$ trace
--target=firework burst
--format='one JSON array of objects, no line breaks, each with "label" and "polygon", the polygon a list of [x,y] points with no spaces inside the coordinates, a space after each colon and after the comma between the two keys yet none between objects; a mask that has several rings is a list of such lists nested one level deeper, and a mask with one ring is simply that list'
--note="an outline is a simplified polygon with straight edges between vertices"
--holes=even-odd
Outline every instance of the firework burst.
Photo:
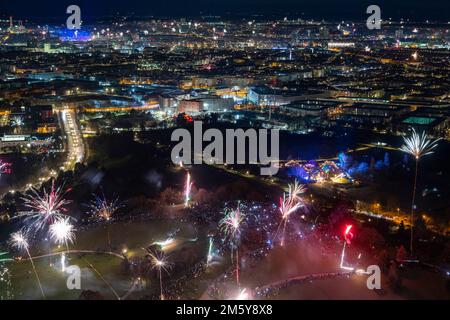
[{"label": "firework burst", "polygon": [[[103,221],[110,222],[113,216],[117,210],[123,206],[119,200],[119,198],[114,198],[111,200],[107,200],[104,194],[102,193],[99,195],[93,194],[94,198],[91,202],[89,206],[90,210],[90,214],[91,214],[93,218],[99,221]],[[107,235],[107,239],[109,248],[111,251],[111,241],[109,227],[108,223],[106,227]]]},{"label": "firework burst", "polygon": [[[65,245],[67,252],[69,251],[68,243],[73,243],[75,239],[74,226],[70,223],[68,218],[60,218],[52,224],[49,228],[50,239],[59,245]],[[64,251],[61,254],[61,266],[62,272],[65,272],[65,264],[66,260]]]},{"label": "firework burst", "polygon": [[20,127],[24,125],[24,120],[22,116],[14,116],[13,118],[12,116],[11,122],[13,126]]},{"label": "firework burst", "polygon": [[104,220],[105,221],[111,221],[112,217],[117,210],[122,207],[122,205],[118,197],[108,201],[103,193],[100,195],[93,194],[94,198],[91,202],[89,206],[91,215],[95,218],[100,221]]},{"label": "firework burst", "polygon": [[225,217],[221,220],[219,224],[225,235],[225,236],[229,238],[231,246],[231,255],[233,259],[233,249],[235,249],[236,255],[236,281],[239,287],[240,283],[240,279],[239,268],[240,263],[239,258],[239,245],[241,233],[241,226],[245,220],[245,214],[241,213],[240,204],[238,204],[237,210],[225,210]]},{"label": "firework burst", "polygon": [[23,217],[32,220],[31,228],[36,231],[44,229],[46,225],[52,224],[58,219],[66,217],[67,208],[65,207],[71,202],[63,198],[66,192],[63,192],[62,187],[56,188],[53,181],[49,192],[45,189],[41,194],[33,187],[30,194],[26,195],[22,198],[25,206],[28,210],[19,213],[18,217]]},{"label": "firework burst", "polygon": [[428,139],[425,133],[419,134],[413,129],[412,135],[408,137],[404,137],[404,145],[400,149],[400,150],[409,154],[416,158],[417,160],[426,155],[432,154],[434,149],[437,147],[437,142],[441,139],[431,140],[433,139]]},{"label": "firework burst", "polygon": [[49,228],[49,232],[51,240],[60,245],[68,245],[68,243],[73,243],[75,239],[75,232],[74,234],[75,228],[70,222],[69,218],[58,218]]},{"label": "firework burst", "polygon": [[18,250],[27,250],[29,249],[29,245],[28,238],[26,233],[22,231],[19,231],[12,233],[10,237],[10,243],[12,247]]},{"label": "firework burst", "polygon": [[42,286],[36,269],[34,263],[33,259],[29,251],[29,245],[28,236],[25,232],[21,231],[17,231],[17,232],[11,234],[9,243],[12,247],[17,249],[18,250],[25,250],[28,256],[34,272],[37,281],[43,298],[45,299],[45,295]]},{"label": "firework burst", "polygon": [[285,233],[286,226],[288,222],[290,215],[295,212],[299,209],[305,205],[301,196],[306,190],[304,186],[305,185],[301,185],[295,180],[293,184],[288,185],[287,193],[284,193],[280,199],[280,203],[279,208],[282,218],[275,235],[276,237],[281,227],[282,231],[281,240],[281,245],[284,245]]},{"label": "firework burst", "polygon": [[289,184],[288,187],[288,198],[291,202],[295,202],[302,203],[302,198],[299,196],[304,193],[305,193],[306,189],[304,185],[299,184],[297,180],[295,180],[293,184]]},{"label": "firework burst", "polygon": [[241,231],[241,225],[245,219],[245,214],[242,213],[239,204],[236,210],[232,210],[228,209],[225,211],[225,215],[223,219],[219,223],[219,224],[225,235],[234,241],[238,239],[240,235]]},{"label": "firework burst", "polygon": [[162,273],[163,269],[168,275],[170,269],[171,269],[172,265],[168,260],[166,255],[162,252],[157,252],[159,251],[154,252],[149,250],[147,250],[150,256],[151,260],[151,264],[152,268],[158,271],[160,282],[160,299],[164,301],[163,286],[162,277]]},{"label": "firework burst", "polygon": [[440,139],[428,139],[425,133],[419,134],[413,129],[412,135],[408,137],[404,137],[404,145],[399,149],[402,151],[413,156],[416,160],[415,171],[411,209],[410,224],[411,224],[410,247],[410,254],[413,255],[413,231],[414,219],[415,201],[417,184],[418,170],[419,161],[421,157],[432,154],[437,146]]}]

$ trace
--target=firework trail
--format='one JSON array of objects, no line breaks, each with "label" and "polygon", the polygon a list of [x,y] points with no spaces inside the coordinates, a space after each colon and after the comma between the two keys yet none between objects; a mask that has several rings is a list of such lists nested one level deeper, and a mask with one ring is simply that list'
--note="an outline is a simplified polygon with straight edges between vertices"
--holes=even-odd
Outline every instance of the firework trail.
[{"label": "firework trail", "polygon": [[245,214],[242,213],[240,209],[240,203],[236,210],[225,210],[225,216],[219,223],[219,224],[225,235],[230,241],[231,247],[231,254],[233,258],[233,248],[236,252],[236,279],[238,286],[240,285],[239,266],[239,246],[241,231],[241,225],[245,219]]},{"label": "firework trail", "polygon": [[64,199],[65,192],[62,191],[62,187],[56,188],[53,181],[50,189],[48,192],[45,188],[41,195],[36,189],[32,188],[30,194],[26,195],[22,198],[25,206],[28,210],[18,213],[19,218],[23,217],[27,220],[31,220],[32,222],[30,228],[36,232],[43,229],[48,225],[53,223],[58,219],[67,217],[66,213],[67,211],[66,207],[71,201]]},{"label": "firework trail", "polygon": [[185,185],[184,194],[184,198],[185,198],[184,202],[184,206],[187,207],[188,207],[190,199],[191,193],[192,184],[189,172],[187,172]]},{"label": "firework trail", "polygon": [[45,299],[45,295],[37,272],[34,263],[33,259],[30,254],[29,249],[29,243],[27,239],[27,234],[21,231],[17,231],[17,232],[11,234],[10,241],[11,246],[19,250],[25,250],[28,256],[34,272],[37,281],[43,298]]},{"label": "firework trail", "polygon": [[353,234],[351,231],[353,225],[347,225],[345,230],[344,233],[344,240],[343,247],[341,255],[340,268],[345,270],[352,271],[355,269],[352,267],[350,267],[344,266],[345,254],[346,244],[350,245],[351,241],[353,238]]},{"label": "firework trail", "polygon": [[207,266],[209,266],[213,258],[214,254],[214,247],[213,238],[211,237],[209,237],[209,241],[207,257]]},{"label": "firework trail", "polygon": [[411,257],[413,254],[413,232],[414,218],[415,202],[417,182],[419,161],[421,157],[432,154],[437,146],[437,142],[442,139],[431,140],[433,139],[428,139],[425,133],[419,134],[413,129],[412,135],[408,137],[404,137],[404,145],[399,149],[402,151],[413,156],[416,160],[415,171],[411,209],[410,224],[411,224],[410,247],[410,251]]},{"label": "firework trail", "polygon": [[112,293],[113,293],[117,300],[118,300],[122,299],[120,297],[112,286],[102,275],[91,263],[82,256],[81,255],[81,259],[88,265],[90,269],[94,271],[98,276],[110,289]]}]

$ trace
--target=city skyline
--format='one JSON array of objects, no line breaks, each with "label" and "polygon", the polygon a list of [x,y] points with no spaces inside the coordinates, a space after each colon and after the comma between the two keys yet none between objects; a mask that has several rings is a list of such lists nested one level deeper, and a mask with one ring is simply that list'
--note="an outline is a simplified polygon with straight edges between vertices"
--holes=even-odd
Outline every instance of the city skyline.
[{"label": "city skyline", "polygon": [[[210,302],[230,307],[224,313],[279,314],[276,300],[450,300],[450,25],[446,1],[402,1],[395,4],[360,2],[255,1],[172,1],[159,4],[111,1],[80,1],[70,17],[65,7],[73,2],[1,2],[0,17],[0,300],[172,300],[157,305],[178,315],[197,313],[208,316],[220,310],[206,308]],[[249,300],[238,307],[229,300]],[[190,300],[202,300],[196,310]]]}]

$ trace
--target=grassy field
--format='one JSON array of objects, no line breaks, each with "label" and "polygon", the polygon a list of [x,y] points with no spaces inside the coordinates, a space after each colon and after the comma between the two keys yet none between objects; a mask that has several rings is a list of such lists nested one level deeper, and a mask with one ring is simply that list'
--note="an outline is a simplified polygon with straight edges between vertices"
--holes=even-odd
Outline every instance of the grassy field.
[{"label": "grassy field", "polygon": [[[206,244],[205,239],[198,239],[196,229],[190,223],[183,223],[176,220],[164,221],[139,221],[114,223],[108,226],[113,251],[119,253],[126,248],[126,254],[128,258],[143,256],[145,252],[144,248],[156,241],[166,240],[170,234],[174,234],[175,241],[173,246],[166,249],[173,263],[180,263],[184,256],[179,254],[187,248],[197,253],[200,260],[206,253]],[[98,253],[66,253],[67,265],[78,265],[81,270],[81,290],[91,290],[98,291],[107,299],[116,299],[115,295],[105,281],[109,283],[120,297],[129,291],[133,284],[131,277],[121,272],[121,264],[123,259],[114,255]],[[80,290],[68,290],[66,284],[68,275],[61,270],[61,255],[46,256],[50,253],[56,253],[63,248],[49,247],[49,241],[42,241],[34,246],[31,250],[35,265],[47,299],[77,299],[80,294]],[[31,264],[28,260],[9,262],[14,295],[14,299],[40,299],[41,295]],[[70,245],[70,250],[82,250],[109,251],[107,228],[104,224],[79,232],[75,245]],[[140,294],[150,293],[159,288],[158,278],[147,284],[145,290],[141,289]],[[98,272],[94,271],[92,265]]]}]

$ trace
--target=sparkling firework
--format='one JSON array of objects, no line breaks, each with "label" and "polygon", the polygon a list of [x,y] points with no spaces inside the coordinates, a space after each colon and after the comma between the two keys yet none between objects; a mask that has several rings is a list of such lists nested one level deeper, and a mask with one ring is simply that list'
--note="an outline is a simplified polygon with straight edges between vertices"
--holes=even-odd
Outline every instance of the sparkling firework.
[{"label": "sparkling firework", "polygon": [[113,215],[118,209],[122,207],[122,206],[118,198],[114,198],[113,200],[108,201],[103,193],[100,195],[93,194],[94,198],[91,202],[89,206],[90,208],[90,212],[92,216],[100,221],[104,220],[106,221],[110,221]]},{"label": "sparkling firework", "polygon": [[148,252],[151,258],[151,262],[152,268],[158,270],[160,282],[160,300],[164,300],[163,290],[162,275],[162,270],[163,270],[167,273],[169,273],[169,271],[172,266],[167,259],[163,252],[153,252],[148,250]]},{"label": "sparkling firework", "polygon": [[19,127],[24,125],[24,121],[23,117],[19,116],[16,116],[12,117],[12,118],[11,122],[13,126]]},{"label": "sparkling firework", "polygon": [[244,288],[240,290],[238,295],[236,296],[234,300],[249,300],[250,296],[249,293],[248,293],[246,288]]},{"label": "sparkling firework", "polygon": [[44,190],[42,194],[39,194],[37,190],[33,188],[31,189],[31,193],[23,197],[24,204],[29,210],[19,213],[18,217],[23,217],[32,220],[31,228],[36,231],[44,229],[46,225],[54,223],[57,219],[66,217],[65,212],[68,210],[64,207],[71,202],[63,198],[64,194],[61,187],[56,188],[53,181],[50,191]]},{"label": "sparkling firework", "polygon": [[192,184],[189,172],[187,172],[185,185],[184,196],[185,199],[184,204],[185,207],[188,207],[190,199],[191,193]]},{"label": "sparkling firework", "polygon": [[24,232],[20,231],[18,231],[12,234],[11,235],[10,242],[11,246],[19,250],[28,250],[29,246],[28,239],[27,241],[27,236]]},{"label": "sparkling firework", "polygon": [[304,193],[306,189],[305,189],[304,185],[300,185],[295,179],[294,184],[289,184],[287,192],[282,195],[284,196],[280,198],[280,202],[279,209],[282,216],[282,219],[279,226],[275,236],[277,235],[281,227],[282,230],[281,243],[282,247],[284,245],[285,233],[286,226],[289,219],[290,215],[296,211],[300,208],[304,206],[304,203],[300,195]]},{"label": "sparkling firework", "polygon": [[49,227],[49,231],[50,237],[53,241],[60,245],[64,245],[68,246],[68,243],[73,243],[75,239],[74,226],[69,222],[69,218],[59,218]]},{"label": "sparkling firework", "polygon": [[400,149],[400,150],[413,156],[416,159],[415,172],[411,209],[411,213],[410,222],[411,226],[410,245],[410,252],[413,256],[413,232],[414,218],[415,202],[419,161],[422,156],[428,155],[433,153],[435,148],[437,147],[437,143],[440,139],[431,140],[427,138],[425,132],[418,134],[413,128],[413,134],[409,137],[404,137],[404,145]]},{"label": "sparkling firework", "polygon": [[440,139],[433,140],[427,138],[425,132],[422,132],[422,134],[418,134],[413,128],[413,134],[409,137],[404,137],[404,145],[401,147],[401,151],[405,152],[413,156],[417,159],[419,159],[423,156],[427,155],[432,154],[434,149],[437,147],[437,143]]},{"label": "sparkling firework", "polygon": [[19,250],[25,250],[28,256],[34,272],[37,281],[43,298],[45,299],[45,295],[42,286],[37,272],[35,267],[33,259],[29,251],[29,243],[27,238],[27,234],[21,231],[17,231],[17,232],[11,234],[10,241],[11,246]]},{"label": "sparkling firework", "polygon": [[288,198],[289,198],[291,202],[298,202],[302,204],[302,200],[300,196],[301,194],[305,193],[306,189],[304,185],[299,184],[297,180],[296,181],[295,179],[294,184],[289,184],[288,187]]},{"label": "sparkling firework", "polygon": [[240,205],[239,203],[236,210],[225,211],[225,217],[221,220],[219,224],[226,236],[230,239],[231,249],[231,254],[233,258],[233,248],[236,252],[236,280],[239,287],[240,282],[239,271],[239,243],[241,232],[241,225],[245,219],[245,215],[241,213]]},{"label": "sparkling firework", "polygon": [[[122,207],[122,205],[118,198],[114,198],[113,200],[107,200],[103,193],[100,195],[93,194],[94,198],[89,205],[90,209],[90,213],[93,217],[99,221],[103,221],[110,222],[114,214],[118,209]],[[111,241],[109,229],[109,223],[106,227],[107,233],[107,237],[108,245],[111,251]]]}]

